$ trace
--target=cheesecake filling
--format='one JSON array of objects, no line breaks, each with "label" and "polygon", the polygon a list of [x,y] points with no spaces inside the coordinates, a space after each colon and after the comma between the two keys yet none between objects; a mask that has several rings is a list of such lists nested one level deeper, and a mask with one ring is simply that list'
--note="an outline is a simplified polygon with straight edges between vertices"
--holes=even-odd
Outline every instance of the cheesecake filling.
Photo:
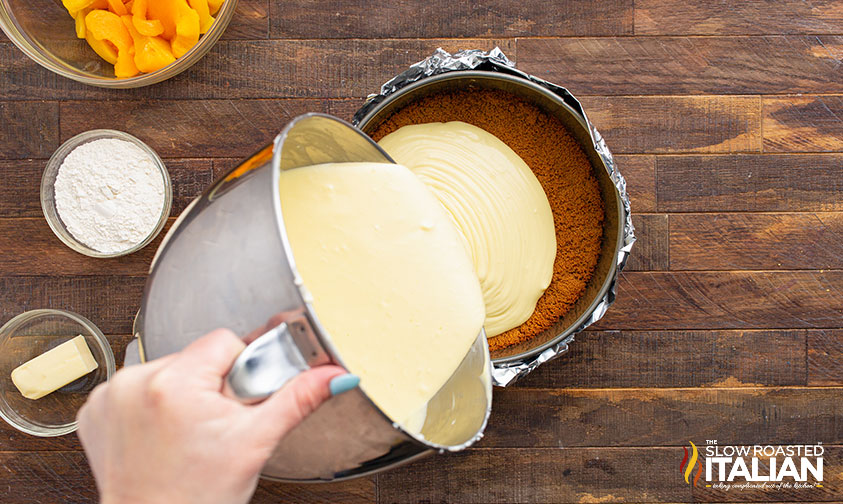
[{"label": "cheesecake filling", "polygon": [[416,432],[421,429],[426,406],[459,366],[482,329],[485,313],[482,291],[460,233],[433,193],[405,166],[383,163],[332,163],[284,171],[279,178],[283,218],[298,271],[312,297],[312,304],[347,369],[361,377],[360,387],[393,420]]},{"label": "cheesecake filling", "polygon": [[531,169],[513,150],[495,136],[478,127],[458,121],[443,123],[430,123],[404,126],[381,139],[379,144],[395,161],[408,167],[435,195],[448,212],[464,238],[481,285],[486,309],[485,329],[488,337],[494,337],[520,325],[532,315],[538,300],[550,284],[556,252],[556,235],[551,208],[543,188]]}]

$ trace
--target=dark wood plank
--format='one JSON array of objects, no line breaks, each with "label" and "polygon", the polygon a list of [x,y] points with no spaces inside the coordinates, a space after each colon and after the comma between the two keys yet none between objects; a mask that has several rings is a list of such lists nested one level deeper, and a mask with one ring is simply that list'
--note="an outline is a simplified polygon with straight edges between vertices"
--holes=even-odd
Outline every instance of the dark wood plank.
[{"label": "dark wood plank", "polygon": [[[806,330],[778,331],[588,331],[576,335],[568,353],[553,361],[544,364],[518,383],[514,388],[532,388],[683,387],[792,386],[806,385],[805,341]],[[820,368],[829,366],[819,363]]]},{"label": "dark wood plank", "polygon": [[615,160],[620,171],[627,183],[627,190],[631,203],[633,212],[655,212],[656,210],[655,156],[641,155],[615,155]]},{"label": "dark wood plank", "polygon": [[843,169],[843,155],[829,154],[809,155],[657,156],[655,163],[656,176],[658,180],[657,195],[658,211],[673,212],[749,211],[843,211],[843,187],[840,183],[840,174]]},{"label": "dark wood plank", "polygon": [[686,270],[843,269],[843,213],[754,214],[712,214],[670,215],[670,269],[678,271]]},{"label": "dark wood plank", "polygon": [[109,128],[126,130],[145,141],[162,156],[187,156],[206,157],[221,156],[244,158],[272,140],[289,120],[300,114],[313,111],[330,112],[330,103],[324,100],[302,99],[249,101],[233,100],[192,100],[141,102],[133,101],[63,102],[61,106],[62,126],[61,137],[65,139],[83,131],[96,128]]},{"label": "dark wood plank", "polygon": [[667,270],[669,265],[668,242],[668,215],[641,215],[633,214],[633,224],[635,228],[636,242],[631,255],[627,263],[626,270],[631,271],[654,271]]},{"label": "dark wood plank", "polygon": [[642,330],[805,328],[840,328],[843,309],[843,271],[788,271],[780,272],[624,272],[618,285],[617,300],[603,319],[595,325],[595,329]]},{"label": "dark wood plank", "polygon": [[777,98],[763,98],[763,145],[765,151],[776,152],[808,152],[843,151],[843,95],[832,95],[828,96],[808,96]]},{"label": "dark wood plank", "polygon": [[450,51],[462,49],[490,49],[499,45],[511,59],[515,59],[515,39],[400,39],[378,40],[344,39],[337,40],[227,40],[218,42],[205,57],[185,72],[157,85],[127,90],[93,88],[58,76],[38,66],[10,44],[0,44],[0,61],[4,61],[3,71],[0,75],[0,95],[6,99],[53,98],[92,100],[97,99],[194,99],[198,97],[205,99],[282,98],[295,97],[350,97],[363,98],[410,65],[429,56],[438,46]]},{"label": "dark wood plank", "polygon": [[208,188],[215,179],[212,161],[196,159],[187,160],[165,159],[164,161],[169,173],[173,187],[173,202],[171,216],[178,216],[190,202]]},{"label": "dark wood plank", "polygon": [[[641,449],[615,449],[546,448],[542,449],[474,449],[462,453],[428,457],[404,467],[378,476],[379,502],[395,503],[442,502],[487,503],[524,503],[605,502],[691,502],[690,490],[678,474],[677,466],[682,454],[681,448]],[[647,467],[647,475],[640,474],[641,467]],[[646,487],[640,483],[646,480]]]},{"label": "dark wood plank", "polygon": [[612,95],[625,94],[754,94],[805,93],[834,93],[843,91],[843,81],[839,80],[841,36],[700,37],[657,37],[522,39],[518,41],[518,65],[522,70],[565,85],[575,94]]},{"label": "dark wood plank", "polygon": [[843,34],[843,10],[837,0],[776,0],[774,7],[766,0],[748,0],[729,2],[727,6],[721,3],[704,0],[636,0],[634,15],[635,35],[723,35],[806,34]]},{"label": "dark wood plank", "polygon": [[[97,491],[84,454],[78,451],[22,452],[0,452],[0,483],[4,502],[50,504],[96,504],[98,500]],[[279,502],[279,497],[286,502],[343,502],[356,503],[373,502],[376,496],[374,482],[369,478],[342,483],[315,485],[290,485],[261,481],[253,499],[252,504],[266,504]]]},{"label": "dark wood plank", "polygon": [[270,21],[269,16],[269,0],[238,0],[235,13],[229,25],[226,29],[222,37],[223,40],[244,39],[251,40],[268,38]]},{"label": "dark wood plank", "polygon": [[56,308],[77,312],[92,321],[103,333],[124,334],[131,333],[133,318],[140,304],[145,278],[125,276],[72,276],[58,277],[30,276],[20,277],[0,277],[0,292],[4,293],[0,299],[0,320],[4,323],[19,313],[36,308]]},{"label": "dark wood plank", "polygon": [[17,159],[29,157],[49,157],[55,148],[59,129],[59,108],[57,103],[53,102],[0,102],[0,123],[6,133],[0,136],[0,156],[4,159]]},{"label": "dark wood plank", "polygon": [[[40,189],[41,177],[47,161],[46,159],[23,159],[19,160],[0,160],[0,209],[0,217],[34,217],[43,216],[40,204]],[[58,148],[58,131],[56,131],[55,140],[51,140],[48,150]]]},{"label": "dark wood plank", "polygon": [[52,451],[50,452],[0,452],[0,466],[2,486],[4,490],[4,501],[23,504],[63,504],[71,502],[75,504],[89,503],[93,504],[97,502],[97,490],[84,454],[76,451],[60,452]]},{"label": "dark wood plank", "polygon": [[487,0],[471,2],[451,2],[444,0],[422,1],[406,1],[383,3],[373,9],[371,3],[361,0],[297,0],[290,2],[273,2],[271,8],[272,38],[392,38],[574,36],[632,35],[632,0],[611,0],[599,2],[584,2],[569,0],[551,2],[533,1],[512,2],[501,0]]},{"label": "dark wood plank", "polygon": [[719,444],[755,444],[763,440],[764,444],[800,444],[807,443],[840,444],[843,440],[843,429],[838,428],[843,418],[843,389],[829,388],[782,388],[577,390],[513,389],[496,389],[493,411],[482,446],[498,448],[660,446],[683,445],[689,440],[717,439]]},{"label": "dark wood plank", "polygon": [[556,448],[522,449],[474,449],[462,453],[424,459],[397,470],[378,475],[379,502],[402,503],[436,502],[497,503],[634,502],[768,502],[772,500],[788,502],[838,501],[843,485],[836,474],[843,470],[843,447],[827,446],[824,456],[824,486],[820,488],[771,490],[722,491],[701,487],[695,488],[685,483],[678,468],[684,453],[681,446],[652,448]]},{"label": "dark wood plank", "polygon": [[0,219],[0,235],[7,244],[0,256],[0,270],[5,275],[42,275],[57,276],[62,275],[93,276],[113,275],[143,276],[147,274],[151,260],[167,231],[175,219],[171,218],[168,224],[158,237],[142,250],[124,257],[105,259],[90,258],[74,251],[62,243],[53,233],[43,218],[27,218],[23,219]]},{"label": "dark wood plank", "polygon": [[[3,175],[0,179],[0,218],[28,217],[35,218],[43,218],[40,202],[40,188],[41,178],[47,159],[25,159],[23,160],[0,160],[0,171]],[[164,159],[173,185],[173,215],[180,213],[190,201],[209,185],[214,180],[211,160],[193,159]],[[53,149],[58,148],[58,142],[55,142]]]},{"label": "dark wood plank", "polygon": [[811,331],[808,336],[807,343],[808,351],[807,355],[808,379],[808,384],[814,386],[843,386],[843,330],[823,330],[821,331]]},{"label": "dark wood plank", "polygon": [[376,477],[367,477],[344,482],[325,484],[304,484],[294,485],[261,480],[253,498],[250,504],[276,504],[280,502],[322,503],[331,504],[340,502],[351,504],[359,503],[366,504],[375,502],[377,498]]},{"label": "dark wood plank", "polygon": [[606,140],[608,146],[616,153],[675,153],[684,152],[729,153],[761,150],[761,108],[760,99],[756,97],[713,96],[701,97],[601,97],[585,96],[580,99],[589,117]]}]

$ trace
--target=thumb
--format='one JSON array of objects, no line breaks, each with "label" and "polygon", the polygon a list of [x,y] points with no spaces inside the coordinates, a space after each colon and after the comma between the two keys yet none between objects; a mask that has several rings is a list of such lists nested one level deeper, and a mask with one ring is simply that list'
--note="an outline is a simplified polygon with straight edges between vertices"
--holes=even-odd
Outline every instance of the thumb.
[{"label": "thumb", "polygon": [[224,378],[230,369],[234,361],[246,346],[233,332],[227,329],[217,329],[194,341],[181,351],[172,361],[172,366],[192,372],[188,377],[201,380],[211,389],[218,390],[222,388]]},{"label": "thumb", "polygon": [[[323,403],[332,396],[330,384],[334,378],[348,374],[343,368],[333,365],[323,365],[302,372],[287,383],[278,391],[261,403],[252,407],[254,414],[264,421],[253,422],[253,425],[259,425],[266,430],[262,434],[267,437],[267,442],[275,443],[300,423]],[[274,421],[265,421],[272,418]]]}]

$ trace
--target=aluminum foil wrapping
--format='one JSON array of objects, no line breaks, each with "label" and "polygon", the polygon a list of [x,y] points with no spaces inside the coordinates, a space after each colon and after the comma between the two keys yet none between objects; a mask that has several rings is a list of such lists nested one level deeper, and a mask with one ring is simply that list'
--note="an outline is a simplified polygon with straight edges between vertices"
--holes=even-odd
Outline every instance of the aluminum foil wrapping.
[{"label": "aluminum foil wrapping", "polygon": [[542,364],[555,358],[568,351],[569,345],[574,339],[574,335],[601,319],[615,299],[617,279],[626,262],[635,239],[631,217],[630,204],[626,189],[626,182],[616,166],[614,159],[603,138],[589,120],[579,101],[565,88],[518,70],[498,47],[490,51],[466,50],[451,54],[439,48],[429,57],[413,65],[408,69],[382,85],[379,93],[369,95],[364,105],[355,114],[352,124],[357,125],[367,113],[390,95],[410,84],[428,77],[452,71],[469,70],[482,70],[499,72],[522,77],[548,89],[557,95],[583,117],[587,125],[596,151],[604,162],[624,205],[626,216],[616,272],[610,280],[609,289],[584,322],[566,338],[538,354],[515,361],[494,363],[492,377],[494,386],[506,386],[525,376]]}]

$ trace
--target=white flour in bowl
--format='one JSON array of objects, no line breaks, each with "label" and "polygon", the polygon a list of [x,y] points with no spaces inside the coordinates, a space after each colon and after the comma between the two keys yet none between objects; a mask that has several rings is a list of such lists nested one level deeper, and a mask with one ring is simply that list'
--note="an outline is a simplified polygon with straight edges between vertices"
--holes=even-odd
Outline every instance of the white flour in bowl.
[{"label": "white flour in bowl", "polygon": [[56,209],[67,230],[80,242],[102,253],[115,253],[127,250],[143,241],[157,226],[165,201],[165,186],[164,179],[154,160],[139,147],[125,140],[105,138],[96,140],[80,145],[67,155],[59,169],[54,187]]}]

